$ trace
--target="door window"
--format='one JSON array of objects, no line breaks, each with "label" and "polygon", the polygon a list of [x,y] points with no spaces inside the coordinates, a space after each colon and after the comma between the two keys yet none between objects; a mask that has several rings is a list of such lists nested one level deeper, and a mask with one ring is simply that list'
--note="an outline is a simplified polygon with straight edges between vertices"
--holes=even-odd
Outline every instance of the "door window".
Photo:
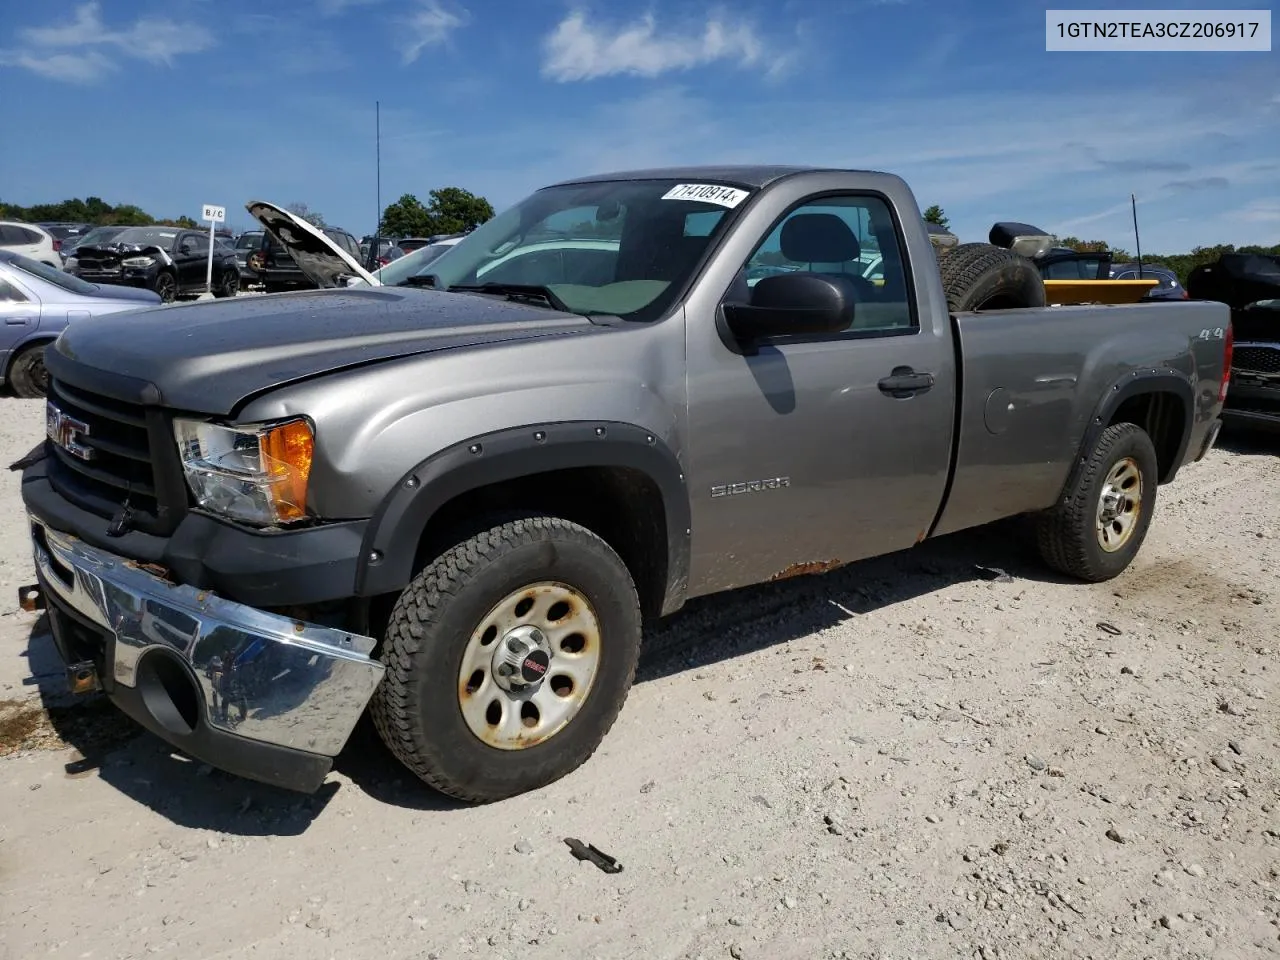
[{"label": "door window", "polygon": [[0,303],[23,303],[27,302],[27,298],[5,279],[0,278]]},{"label": "door window", "polygon": [[904,269],[905,255],[900,233],[885,200],[873,195],[822,196],[797,207],[783,218],[751,255],[726,299],[748,301],[750,292],[762,278],[796,272],[817,273],[840,283],[854,304],[854,316],[846,334],[858,335],[911,333],[918,330]]}]

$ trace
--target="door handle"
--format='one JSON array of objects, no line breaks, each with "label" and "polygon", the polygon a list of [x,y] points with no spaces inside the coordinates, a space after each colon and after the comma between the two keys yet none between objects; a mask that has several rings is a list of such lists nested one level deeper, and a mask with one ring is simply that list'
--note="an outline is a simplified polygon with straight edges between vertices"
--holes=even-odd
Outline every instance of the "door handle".
[{"label": "door handle", "polygon": [[900,399],[904,399],[929,390],[934,384],[934,376],[929,373],[917,372],[909,366],[900,366],[894,368],[890,376],[882,379],[877,383],[881,392],[889,396]]},{"label": "door handle", "polygon": [[5,317],[5,325],[25,325],[33,321],[36,318],[27,316],[20,316],[16,317]]}]

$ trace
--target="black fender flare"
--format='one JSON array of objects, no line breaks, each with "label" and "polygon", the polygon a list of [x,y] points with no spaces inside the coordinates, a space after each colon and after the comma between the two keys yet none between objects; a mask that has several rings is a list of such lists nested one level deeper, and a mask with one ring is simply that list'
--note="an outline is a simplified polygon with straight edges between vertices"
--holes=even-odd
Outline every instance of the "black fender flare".
[{"label": "black fender flare", "polygon": [[1114,382],[1099,401],[1084,433],[1078,453],[1059,498],[1064,499],[1074,487],[1099,437],[1121,405],[1130,398],[1150,393],[1171,393],[1177,395],[1183,402],[1185,416],[1177,453],[1165,474],[1158,481],[1163,484],[1173,480],[1185,456],[1192,432],[1195,410],[1195,391],[1187,377],[1175,370],[1167,368],[1145,368],[1129,372]]},{"label": "black fender flare", "polygon": [[366,597],[398,592],[409,583],[422,536],[432,515],[456,496],[496,483],[561,469],[592,467],[622,467],[640,470],[656,484],[663,500],[667,540],[667,572],[662,611],[667,614],[683,604],[689,570],[691,508],[683,469],[674,453],[655,433],[621,421],[572,421],[534,424],[479,435],[436,452],[403,475],[379,505],[366,530],[356,576],[355,595]]}]

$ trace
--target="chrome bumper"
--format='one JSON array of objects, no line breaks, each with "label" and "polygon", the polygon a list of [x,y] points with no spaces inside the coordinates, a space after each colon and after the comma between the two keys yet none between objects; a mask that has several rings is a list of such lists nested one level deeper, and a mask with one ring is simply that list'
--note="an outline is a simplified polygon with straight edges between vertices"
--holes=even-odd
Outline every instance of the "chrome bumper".
[{"label": "chrome bumper", "polygon": [[[100,630],[106,642],[103,669],[115,684],[139,689],[155,724],[146,724],[178,744],[199,725],[275,747],[332,757],[342,749],[383,675],[384,666],[369,656],[376,642],[372,638],[268,613],[190,587],[171,584],[128,561],[48,527],[31,516],[34,560],[49,603],[60,605]],[[174,704],[175,662],[198,694],[185,713]],[[157,659],[170,661],[156,671]]]}]

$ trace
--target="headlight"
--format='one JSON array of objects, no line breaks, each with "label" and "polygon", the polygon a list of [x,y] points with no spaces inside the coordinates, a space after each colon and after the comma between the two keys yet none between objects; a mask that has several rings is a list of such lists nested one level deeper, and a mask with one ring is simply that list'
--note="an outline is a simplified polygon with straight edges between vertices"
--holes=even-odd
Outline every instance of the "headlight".
[{"label": "headlight", "polygon": [[154,263],[154,258],[147,256],[140,256],[136,257],[132,257],[122,260],[122,265],[126,267],[143,268],[147,267]]},{"label": "headlight", "polygon": [[299,418],[279,423],[226,426],[203,421],[176,419],[173,426],[187,483],[200,506],[218,514],[256,524],[278,524],[305,518],[307,487],[314,449],[314,432],[308,420]]}]

